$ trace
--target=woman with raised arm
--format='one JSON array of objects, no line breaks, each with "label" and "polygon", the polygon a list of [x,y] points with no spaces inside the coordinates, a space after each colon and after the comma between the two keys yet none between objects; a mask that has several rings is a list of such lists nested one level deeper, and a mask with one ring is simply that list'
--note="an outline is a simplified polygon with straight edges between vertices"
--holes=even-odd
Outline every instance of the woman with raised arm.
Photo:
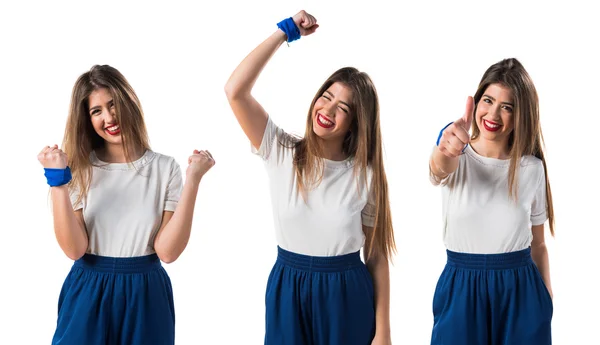
[{"label": "woman with raised arm", "polygon": [[[254,150],[263,160],[268,172],[278,250],[278,256],[269,278],[266,294],[266,327],[265,344],[387,345],[391,343],[389,313],[389,260],[395,249],[386,178],[383,164],[378,99],[375,87],[367,74],[349,66],[333,73],[318,90],[308,110],[305,137],[293,137],[280,128],[250,93],[261,71],[282,44],[314,33],[318,27],[316,19],[302,10],[293,17],[280,22],[277,30],[247,56],[233,72],[225,88],[231,108]],[[361,261],[360,251],[363,246],[366,265]]]},{"label": "woman with raised arm", "polygon": [[484,74],[473,98],[469,97],[464,115],[441,131],[430,161],[430,177],[435,185],[442,184],[444,237],[448,257],[447,264],[438,282],[433,303],[434,324],[431,345],[489,344],[493,345],[524,344],[551,345],[551,322],[553,310],[548,254],[544,238],[544,223],[548,221],[551,234],[554,234],[554,219],[551,195],[542,143],[538,98],[532,79],[517,59],[505,59],[491,66]]},{"label": "woman with raised arm", "polygon": [[57,327],[52,341],[53,345],[144,345],[149,344],[174,345],[175,317],[171,282],[160,261],[171,263],[181,255],[189,240],[196,197],[202,177],[215,163],[208,151],[195,151],[189,158],[185,184],[178,163],[171,157],[150,150],[141,105],[133,89],[122,74],[112,66],[94,66],[79,77],[74,86],[62,150],[57,145],[45,147],[37,157],[43,165],[51,192],[55,234],[59,244],[66,255],[75,262],[63,285],[59,298]]}]

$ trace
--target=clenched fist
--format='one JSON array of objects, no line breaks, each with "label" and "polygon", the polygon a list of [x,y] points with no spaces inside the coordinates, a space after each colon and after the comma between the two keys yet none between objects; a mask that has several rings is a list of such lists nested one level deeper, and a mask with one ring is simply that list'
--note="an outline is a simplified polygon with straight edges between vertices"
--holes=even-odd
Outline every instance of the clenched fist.
[{"label": "clenched fist", "polygon": [[307,36],[315,32],[315,31],[319,26],[315,17],[302,10],[292,17],[292,19],[300,32],[301,36]]},{"label": "clenched fist", "polygon": [[44,168],[63,169],[67,168],[68,162],[68,158],[66,154],[62,150],[58,148],[58,145],[51,146],[53,147],[47,146],[38,154],[38,159]]},{"label": "clenched fist", "polygon": [[209,151],[205,150],[200,151],[194,150],[193,154],[188,159],[188,163],[189,165],[186,171],[186,177],[195,179],[199,181],[205,173],[213,167],[215,163],[215,161]]}]

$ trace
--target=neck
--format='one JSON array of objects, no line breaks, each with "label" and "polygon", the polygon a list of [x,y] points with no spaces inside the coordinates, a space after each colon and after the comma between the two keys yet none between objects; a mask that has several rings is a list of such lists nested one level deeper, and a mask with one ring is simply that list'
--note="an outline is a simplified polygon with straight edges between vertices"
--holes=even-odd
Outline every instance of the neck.
[{"label": "neck", "polygon": [[471,142],[471,145],[476,152],[480,155],[485,157],[499,159],[510,159],[510,152],[508,148],[508,140],[496,141],[492,141],[484,139],[481,136],[475,140]]},{"label": "neck", "polygon": [[342,147],[342,141],[336,142],[326,141],[322,141],[322,150],[323,156],[322,158],[334,161],[340,161],[345,160],[349,156],[343,152]]},{"label": "neck", "polygon": [[[105,146],[100,149],[96,150],[96,154],[98,158],[102,161],[109,163],[127,163],[128,161],[125,155],[124,149],[123,145],[119,145],[111,144],[106,143]],[[130,152],[132,162],[140,158],[143,154],[142,150],[139,149],[134,152]]]}]

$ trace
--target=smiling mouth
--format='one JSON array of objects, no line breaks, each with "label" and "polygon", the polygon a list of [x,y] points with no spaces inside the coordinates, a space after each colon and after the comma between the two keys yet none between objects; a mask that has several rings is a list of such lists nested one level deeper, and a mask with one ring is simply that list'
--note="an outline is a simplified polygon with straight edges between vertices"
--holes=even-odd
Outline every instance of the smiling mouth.
[{"label": "smiling mouth", "polygon": [[105,131],[110,135],[116,135],[120,134],[121,130],[119,125],[113,125],[113,126],[105,128]]},{"label": "smiling mouth", "polygon": [[329,129],[335,126],[335,123],[331,120],[324,116],[319,113],[317,113],[317,122],[319,125],[320,126],[324,128]]},{"label": "smiling mouth", "polygon": [[487,131],[494,132],[498,131],[502,126],[502,125],[484,119],[483,122],[484,127]]}]

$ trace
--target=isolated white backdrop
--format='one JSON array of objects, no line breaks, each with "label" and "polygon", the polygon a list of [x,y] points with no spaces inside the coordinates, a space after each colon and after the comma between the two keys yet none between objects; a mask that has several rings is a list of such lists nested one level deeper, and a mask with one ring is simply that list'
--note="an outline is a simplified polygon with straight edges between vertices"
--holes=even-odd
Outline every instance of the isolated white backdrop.
[{"label": "isolated white backdrop", "polygon": [[179,260],[167,266],[175,290],[177,344],[259,344],[263,341],[265,284],[277,254],[265,171],[259,158],[250,154],[249,145],[228,106],[222,87],[235,67],[257,45],[276,29],[276,22],[303,9],[316,16],[321,26],[315,34],[281,48],[258,81],[254,94],[280,126],[302,135],[305,116],[314,93],[331,72],[349,64],[369,73],[379,90],[383,135],[394,225],[399,252],[391,269],[391,315],[393,344],[428,344],[432,325],[431,305],[434,287],[446,259],[442,242],[440,190],[428,184],[427,161],[440,127],[462,115],[466,97],[473,94],[486,67],[506,57],[518,57],[533,77],[540,96],[542,124],[546,140],[549,171],[555,202],[557,238],[548,240],[555,302],[553,333],[555,344],[590,344],[597,334],[599,301],[597,287],[598,206],[597,159],[599,53],[594,47],[600,27],[590,7],[571,1],[562,6],[518,1],[489,2],[473,1],[402,2],[390,1],[218,1],[211,2],[139,1],[2,2],[0,9],[0,113],[3,120],[2,134],[1,203],[0,344],[49,344],[55,326],[59,291],[72,263],[61,251],[54,238],[46,183],[36,156],[42,147],[62,141],[71,89],[77,77],[95,64],[111,64],[126,76],[142,101],[153,150],[175,157],[185,170],[192,149],[210,149],[218,163],[205,177],[200,188],[191,241]]}]

